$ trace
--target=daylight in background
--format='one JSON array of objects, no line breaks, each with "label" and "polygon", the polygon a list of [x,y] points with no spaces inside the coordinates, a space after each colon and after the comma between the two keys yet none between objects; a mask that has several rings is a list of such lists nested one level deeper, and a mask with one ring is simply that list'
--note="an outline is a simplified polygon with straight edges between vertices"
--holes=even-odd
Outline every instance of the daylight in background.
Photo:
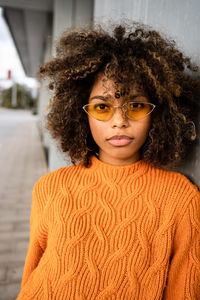
[{"label": "daylight in background", "polygon": [[15,108],[31,108],[36,106],[36,100],[38,95],[38,91],[39,85],[36,79],[26,76],[15,46],[13,40],[3,16],[3,11],[1,7],[0,8],[0,64],[0,107]]}]

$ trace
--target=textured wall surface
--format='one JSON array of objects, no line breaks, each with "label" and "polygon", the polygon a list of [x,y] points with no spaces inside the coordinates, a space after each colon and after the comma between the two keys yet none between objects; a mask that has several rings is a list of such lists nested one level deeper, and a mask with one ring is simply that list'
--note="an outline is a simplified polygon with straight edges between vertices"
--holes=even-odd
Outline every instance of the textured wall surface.
[{"label": "textured wall surface", "polygon": [[200,45],[200,36],[199,32],[200,26],[200,17],[199,19],[200,4],[200,0],[140,0],[109,0],[111,1],[103,0],[95,0],[94,9],[94,19],[100,22],[103,22],[109,19],[119,20],[124,17],[130,19],[137,21],[140,21],[162,31],[176,40],[178,44],[187,54],[192,56],[196,62],[200,63],[199,47]]}]

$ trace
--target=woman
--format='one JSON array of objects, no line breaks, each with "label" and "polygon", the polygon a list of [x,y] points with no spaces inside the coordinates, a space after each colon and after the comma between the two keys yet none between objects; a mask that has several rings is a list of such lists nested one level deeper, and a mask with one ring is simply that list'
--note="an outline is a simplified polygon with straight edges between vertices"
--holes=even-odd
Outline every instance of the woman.
[{"label": "woman", "polygon": [[185,67],[195,73],[195,67],[191,65],[190,60],[177,50],[174,43],[165,39],[157,32],[135,23],[129,28],[119,25],[114,28],[113,35],[101,29],[91,30],[74,30],[65,32],[57,47],[57,56],[40,68],[40,74],[51,78],[50,88],[54,90],[47,117],[47,126],[53,137],[57,139],[63,152],[69,154],[74,165],[56,170],[43,176],[35,185],[33,195],[30,242],[25,265],[21,291],[17,299],[169,299],[200,299],[200,192],[184,175],[166,169],[178,164],[185,156],[196,136],[194,121],[199,93],[200,82],[185,71]]}]

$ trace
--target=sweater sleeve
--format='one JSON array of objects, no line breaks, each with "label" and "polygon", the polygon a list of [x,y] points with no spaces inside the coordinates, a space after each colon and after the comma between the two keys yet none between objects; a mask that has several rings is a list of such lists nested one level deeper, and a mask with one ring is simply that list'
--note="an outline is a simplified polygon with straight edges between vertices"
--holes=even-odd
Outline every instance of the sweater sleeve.
[{"label": "sweater sleeve", "polygon": [[23,275],[21,285],[21,289],[25,285],[29,277],[33,271],[37,266],[43,254],[44,250],[41,246],[40,240],[42,239],[44,240],[43,236],[38,230],[44,206],[45,200],[44,190],[41,178],[36,184],[33,189],[32,196],[32,204],[30,220],[30,237],[28,250],[25,262]]},{"label": "sweater sleeve", "polygon": [[173,250],[171,258],[171,263],[169,269],[167,281],[163,296],[163,300],[200,300],[200,193],[196,189],[194,195],[182,217],[176,229]]}]

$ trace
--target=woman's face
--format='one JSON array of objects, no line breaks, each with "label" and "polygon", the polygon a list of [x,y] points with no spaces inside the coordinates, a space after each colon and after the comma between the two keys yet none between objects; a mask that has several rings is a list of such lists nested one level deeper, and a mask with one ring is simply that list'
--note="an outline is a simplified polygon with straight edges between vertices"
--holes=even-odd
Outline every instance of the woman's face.
[{"label": "woman's face", "polygon": [[[106,121],[97,120],[90,116],[88,116],[90,129],[94,140],[99,148],[99,159],[104,162],[114,165],[127,165],[135,162],[140,159],[140,149],[147,137],[150,126],[150,114],[139,120],[133,120],[126,117],[121,108],[117,108],[111,118]],[[125,96],[115,97],[116,89],[115,89],[113,80],[107,78],[102,74],[98,74],[97,79],[92,88],[89,99],[89,103],[108,103],[119,106],[124,104],[125,98],[131,101],[131,96],[139,96],[140,102],[150,102],[144,92],[133,86],[131,88]],[[99,99],[99,96],[106,98],[106,100]],[[106,79],[106,81],[102,80]]]}]

